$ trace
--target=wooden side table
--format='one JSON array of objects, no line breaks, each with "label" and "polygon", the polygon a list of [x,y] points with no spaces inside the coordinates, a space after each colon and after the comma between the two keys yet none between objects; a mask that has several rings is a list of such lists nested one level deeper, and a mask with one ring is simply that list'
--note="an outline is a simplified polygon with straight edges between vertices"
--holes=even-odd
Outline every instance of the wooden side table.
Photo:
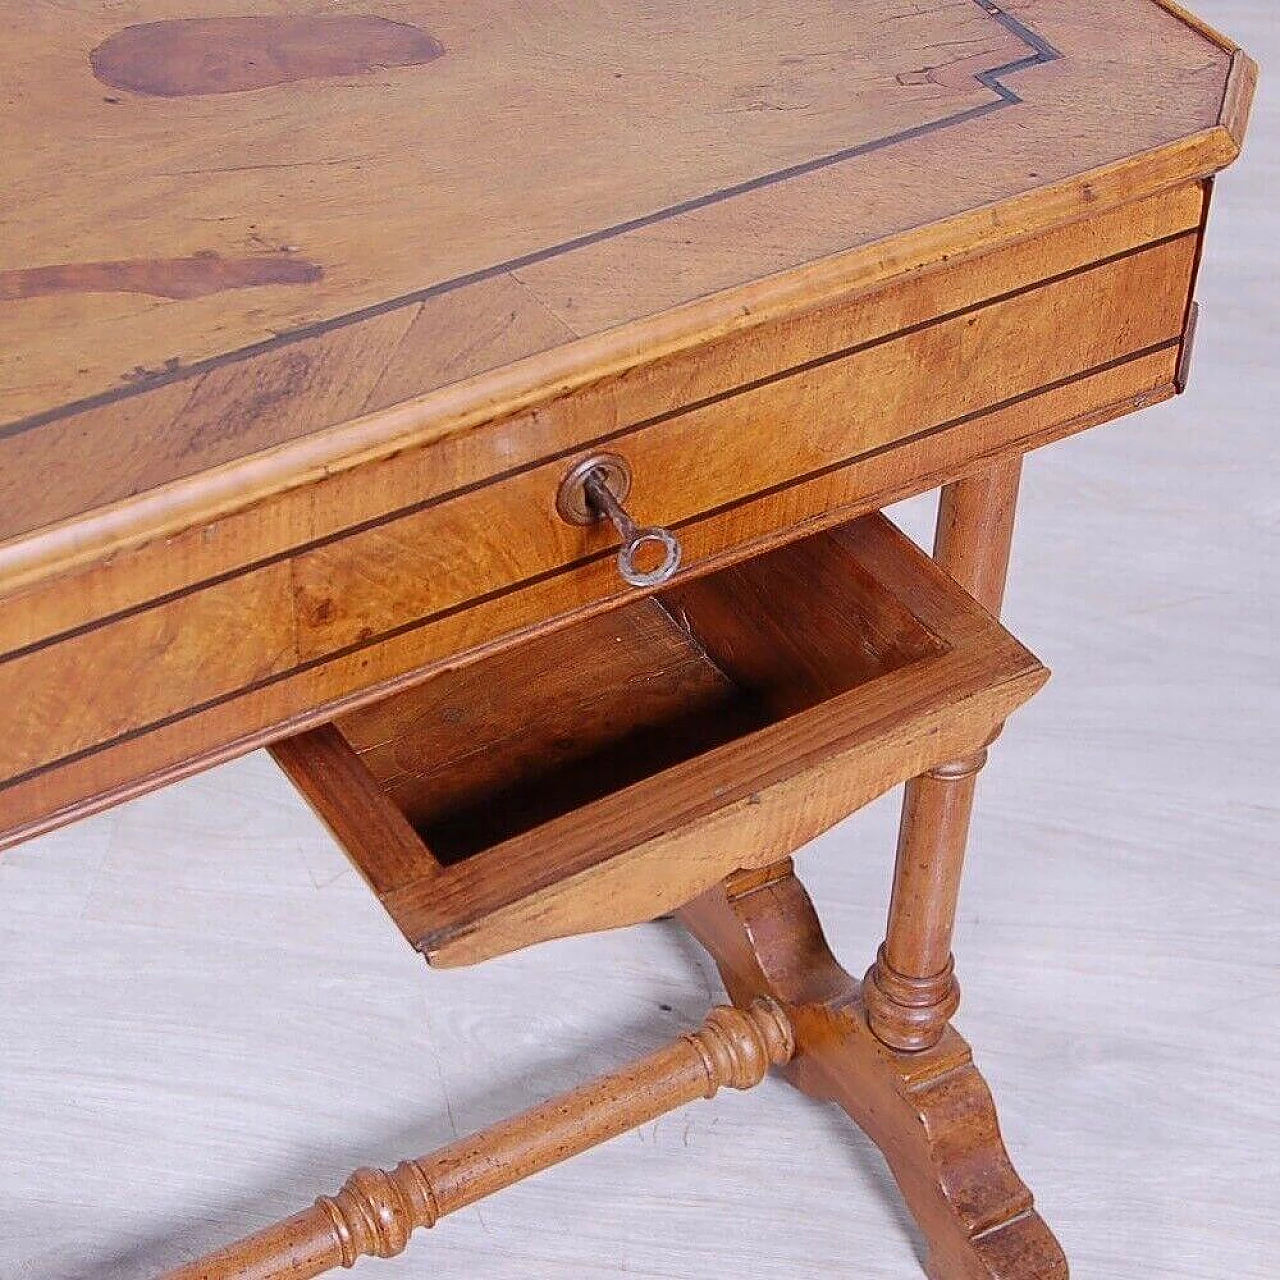
[{"label": "wooden side table", "polygon": [[[840,1105],[881,1147],[928,1242],[933,1280],[1065,1277],[1066,1261],[1004,1153],[990,1096],[950,1020],[959,1002],[950,942],[975,779],[1002,724],[1048,673],[998,622],[1024,453],[1173,395],[1186,385],[1212,177],[1239,155],[1256,73],[1247,56],[1169,0],[964,0],[755,5],[388,4],[354,15],[314,2],[207,15],[147,0],[128,23],[93,5],[33,23],[6,0],[16,34],[0,57],[17,144],[0,161],[23,214],[0,250],[0,846],[265,745],[333,830],[407,939],[434,964],[470,964],[548,939],[676,914],[715,958],[735,1006],[646,1060],[507,1124],[390,1172],[360,1170],[337,1196],[175,1276],[301,1277],[406,1247],[411,1229],[666,1110],[781,1067],[800,1089]],[[886,939],[861,983],[834,961],[788,855],[841,817],[901,782],[906,792]],[[895,499],[941,488],[932,561],[877,513]]]}]

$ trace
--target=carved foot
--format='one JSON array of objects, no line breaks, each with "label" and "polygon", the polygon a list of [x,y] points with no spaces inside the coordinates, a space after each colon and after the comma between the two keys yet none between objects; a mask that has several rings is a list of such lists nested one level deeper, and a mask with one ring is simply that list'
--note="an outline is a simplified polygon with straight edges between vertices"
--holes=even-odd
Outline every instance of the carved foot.
[{"label": "carved foot", "polygon": [[811,901],[787,862],[767,872],[741,875],[681,910],[680,919],[716,960],[729,993],[738,1005],[767,994],[782,1003],[791,1016],[799,1053],[786,1072],[791,1082],[812,1098],[836,1102],[880,1148],[928,1245],[927,1272],[931,1280],[1067,1280],[1068,1267],[1060,1246],[1034,1208],[1032,1195],[1014,1171],[1002,1141],[992,1099],[963,1039],[949,1027],[933,1047],[909,1054],[889,1049],[869,1028],[858,983],[840,967],[829,950]]}]

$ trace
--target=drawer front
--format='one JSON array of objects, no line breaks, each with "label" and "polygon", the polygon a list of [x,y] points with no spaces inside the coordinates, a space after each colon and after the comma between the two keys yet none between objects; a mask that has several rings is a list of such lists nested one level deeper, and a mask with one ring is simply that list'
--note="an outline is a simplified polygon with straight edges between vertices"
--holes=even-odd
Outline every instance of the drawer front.
[{"label": "drawer front", "polygon": [[[372,699],[445,663],[630,596],[617,574],[610,530],[566,525],[554,508],[559,480],[583,454],[604,446],[626,458],[636,476],[629,504],[638,519],[678,530],[689,575],[949,479],[984,459],[1027,447],[1173,393],[1199,238],[1202,198],[1196,188],[936,274],[680,358],[369,470],[345,473],[273,509],[255,512],[252,538],[239,517],[198,532],[203,557],[180,545],[143,548],[133,578],[74,582],[4,604],[0,703],[18,711],[0,748],[0,842],[19,837],[330,717],[342,706]],[[169,579],[195,562],[204,576],[189,582]],[[258,553],[243,563],[236,547]]]}]

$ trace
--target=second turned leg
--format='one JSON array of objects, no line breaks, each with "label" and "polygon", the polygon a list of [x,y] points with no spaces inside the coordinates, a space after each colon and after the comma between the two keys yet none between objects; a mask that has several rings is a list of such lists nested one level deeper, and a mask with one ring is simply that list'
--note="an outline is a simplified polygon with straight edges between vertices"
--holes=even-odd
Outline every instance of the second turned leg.
[{"label": "second turned leg", "polygon": [[[941,765],[906,784],[886,938],[864,981],[863,994],[870,1026],[884,1043],[901,1051],[921,1051],[937,1043],[960,1001],[951,952],[952,934],[977,775],[986,760],[985,747],[963,759]],[[991,613],[999,613],[1006,578],[1020,474],[1020,459],[948,485],[941,494],[934,559]]]},{"label": "second turned leg", "polygon": [[926,1273],[934,1280],[1067,1280],[1068,1268],[1060,1246],[1035,1209],[1030,1191],[1017,1175],[1004,1148],[992,1099],[966,1044],[952,1028],[945,1028],[936,1045],[910,1054],[889,1048],[870,1029],[858,983],[840,967],[827,945],[813,906],[788,861],[764,870],[740,873],[682,909],[678,917],[713,956],[732,999],[742,1008],[764,995],[782,1004],[795,1030],[797,1057],[781,1070],[808,1097],[837,1103],[881,1150],[927,1243]]}]

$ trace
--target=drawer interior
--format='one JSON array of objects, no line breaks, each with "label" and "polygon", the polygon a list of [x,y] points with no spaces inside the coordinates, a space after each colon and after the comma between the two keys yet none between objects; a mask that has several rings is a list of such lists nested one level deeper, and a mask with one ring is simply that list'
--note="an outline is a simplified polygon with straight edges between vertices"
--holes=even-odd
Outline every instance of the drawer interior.
[{"label": "drawer interior", "polygon": [[940,650],[939,641],[867,575],[858,562],[820,538],[793,554],[725,572],[669,596],[646,598],[507,651],[337,721],[337,727],[370,774],[442,863],[452,864],[579,808]]},{"label": "drawer interior", "polygon": [[1045,676],[1042,667],[884,518],[876,514],[498,652],[274,747],[275,756],[337,835],[408,938],[436,963],[463,963],[551,936],[648,918],[687,900],[736,867],[781,856],[875,795],[954,752],[978,746]]}]

